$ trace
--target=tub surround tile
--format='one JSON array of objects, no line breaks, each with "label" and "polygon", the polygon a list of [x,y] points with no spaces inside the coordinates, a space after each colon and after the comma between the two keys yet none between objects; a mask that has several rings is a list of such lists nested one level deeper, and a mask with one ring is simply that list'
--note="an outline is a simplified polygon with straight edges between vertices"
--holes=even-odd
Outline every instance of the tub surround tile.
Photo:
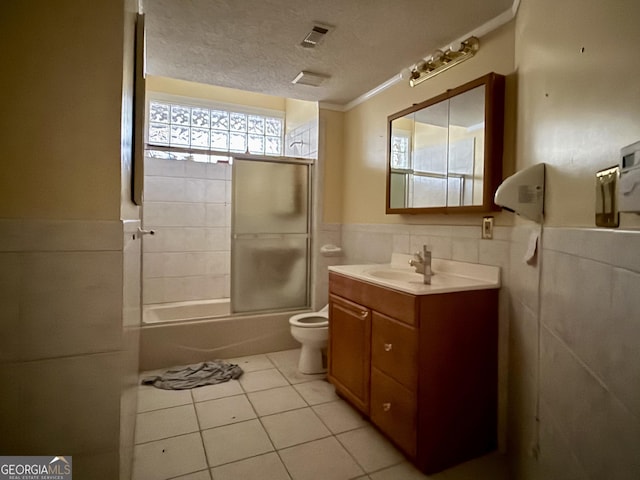
[{"label": "tub surround tile", "polygon": [[[186,183],[184,177],[171,177],[149,176],[145,176],[144,185],[144,198],[145,202],[159,201],[172,202],[183,202],[190,201],[186,194]],[[202,195],[204,198],[204,191]]]},{"label": "tub surround tile", "polygon": [[156,158],[145,156],[144,161],[144,168],[145,178],[152,176],[175,177],[184,177],[185,175],[187,162]]},{"label": "tub surround tile", "polygon": [[158,226],[159,227],[183,227],[206,226],[216,226],[209,224],[206,220],[206,211],[205,204],[193,203],[152,202],[145,202],[144,206],[145,216],[144,222],[145,228]]}]

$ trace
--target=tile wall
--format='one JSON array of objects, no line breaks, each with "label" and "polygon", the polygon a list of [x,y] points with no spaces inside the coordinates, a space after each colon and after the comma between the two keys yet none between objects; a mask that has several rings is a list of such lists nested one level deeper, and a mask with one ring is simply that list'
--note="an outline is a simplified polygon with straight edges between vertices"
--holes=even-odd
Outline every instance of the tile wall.
[{"label": "tile wall", "polygon": [[[511,377],[515,427],[512,436],[518,448],[514,461],[519,478],[614,479],[640,478],[640,461],[637,454],[640,443],[640,358],[640,258],[636,251],[640,241],[640,232],[596,229],[548,228],[544,230],[542,263],[538,269],[541,279],[540,300],[539,365],[537,359],[537,327],[534,314],[536,306],[532,277],[512,287],[514,302],[520,305],[512,313],[512,350],[518,353]],[[536,443],[535,417],[537,394],[536,372],[539,372],[539,439]],[[514,238],[514,249],[521,248],[524,238]],[[530,448],[538,443],[538,461]]]},{"label": "tile wall", "polygon": [[143,242],[143,303],[148,304],[213,299],[230,297],[230,247],[231,165],[223,163],[207,163],[145,158],[144,228],[155,230],[155,236],[145,235]]},{"label": "tile wall", "polygon": [[3,306],[0,310],[0,382],[3,386],[0,398],[0,450],[5,455],[29,455],[64,454],[73,456],[74,472],[79,478],[114,479],[121,473],[124,480],[130,471],[136,399],[135,376],[137,369],[137,332],[139,320],[135,286],[139,284],[139,241],[132,237],[139,222],[95,221],[0,220],[0,300]]},{"label": "tile wall", "polygon": [[304,158],[318,158],[318,119],[315,118],[287,132],[285,136],[285,156]]}]

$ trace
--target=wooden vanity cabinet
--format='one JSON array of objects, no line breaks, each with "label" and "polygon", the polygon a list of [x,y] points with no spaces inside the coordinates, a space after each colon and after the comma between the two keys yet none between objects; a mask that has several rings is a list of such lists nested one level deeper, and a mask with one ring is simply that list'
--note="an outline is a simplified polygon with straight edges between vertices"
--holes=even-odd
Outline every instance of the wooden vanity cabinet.
[{"label": "wooden vanity cabinet", "polygon": [[329,378],[338,393],[363,413],[425,473],[433,473],[496,449],[497,397],[497,289],[414,296],[353,279],[330,271]]}]

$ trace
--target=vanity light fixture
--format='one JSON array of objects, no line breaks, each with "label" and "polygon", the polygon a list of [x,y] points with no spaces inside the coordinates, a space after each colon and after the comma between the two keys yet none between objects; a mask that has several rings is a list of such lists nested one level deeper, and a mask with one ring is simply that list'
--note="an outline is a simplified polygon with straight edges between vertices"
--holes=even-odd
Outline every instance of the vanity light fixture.
[{"label": "vanity light fixture", "polygon": [[479,48],[479,41],[477,37],[472,36],[461,42],[459,49],[449,48],[443,52],[442,50],[437,50],[428,58],[417,63],[411,70],[409,79],[409,83],[412,88],[430,78],[475,55]]}]

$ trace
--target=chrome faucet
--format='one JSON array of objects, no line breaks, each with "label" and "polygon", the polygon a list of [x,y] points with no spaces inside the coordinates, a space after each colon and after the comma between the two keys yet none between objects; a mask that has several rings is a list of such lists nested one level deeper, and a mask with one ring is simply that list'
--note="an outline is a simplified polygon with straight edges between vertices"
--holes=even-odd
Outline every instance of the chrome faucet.
[{"label": "chrome faucet", "polygon": [[413,259],[409,260],[409,265],[415,268],[416,273],[423,273],[423,282],[428,285],[431,284],[431,278],[433,274],[431,265],[432,259],[432,254],[427,245],[423,245],[423,252],[416,252]]}]

